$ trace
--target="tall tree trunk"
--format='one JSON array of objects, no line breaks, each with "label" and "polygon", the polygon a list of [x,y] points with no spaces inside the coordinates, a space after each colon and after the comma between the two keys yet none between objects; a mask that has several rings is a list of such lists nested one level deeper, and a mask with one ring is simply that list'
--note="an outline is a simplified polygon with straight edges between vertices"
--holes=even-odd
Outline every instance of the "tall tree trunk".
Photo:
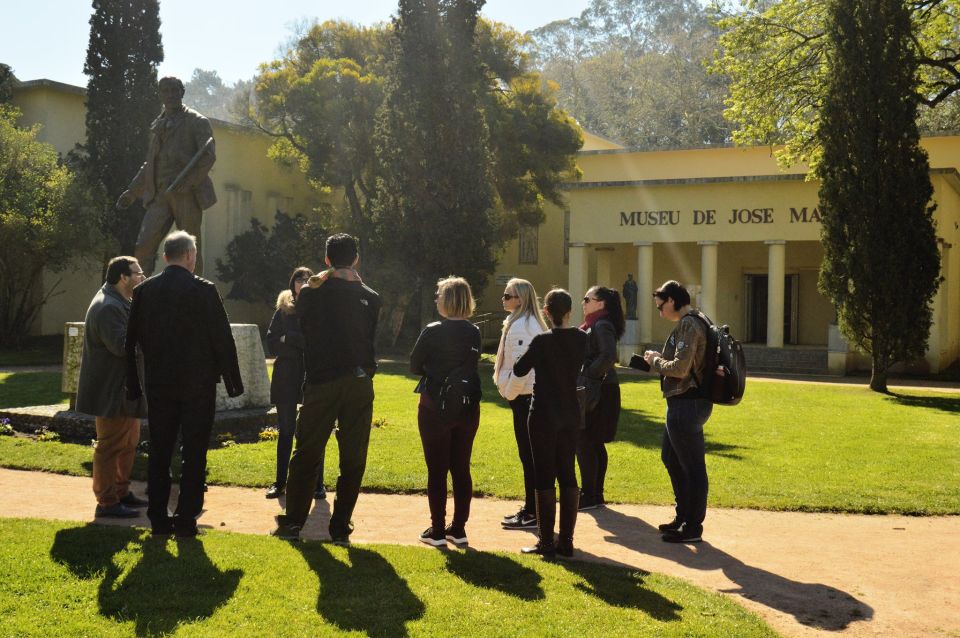
[{"label": "tall tree trunk", "polygon": [[872,357],[872,364],[870,384],[870,389],[877,392],[888,394],[887,381],[889,369],[889,363],[882,361],[882,357],[875,354]]}]

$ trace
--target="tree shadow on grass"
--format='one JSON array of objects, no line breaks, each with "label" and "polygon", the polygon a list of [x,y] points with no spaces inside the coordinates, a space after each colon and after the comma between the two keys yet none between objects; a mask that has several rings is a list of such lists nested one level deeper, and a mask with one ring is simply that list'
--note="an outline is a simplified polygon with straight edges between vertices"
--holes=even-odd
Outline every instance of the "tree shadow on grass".
[{"label": "tree shadow on grass", "polygon": [[[662,413],[653,417],[647,413],[635,409],[621,408],[620,416],[615,442],[626,442],[640,448],[660,450],[664,428],[664,417]],[[735,451],[743,449],[743,446],[728,444],[710,440],[708,431],[704,433],[707,437],[706,444],[706,454],[718,456],[734,460],[742,460],[742,456]]]},{"label": "tree shadow on grass", "polygon": [[689,568],[706,571],[720,570],[738,586],[723,592],[736,594],[793,616],[800,624],[820,630],[831,631],[843,631],[853,622],[867,620],[873,617],[873,609],[846,592],[824,584],[799,582],[744,563],[737,558],[705,542],[694,545],[672,544],[661,542],[659,530],[643,520],[608,508],[597,510],[594,517],[599,527],[611,533],[605,539],[634,551],[672,561]]},{"label": "tree shadow on grass", "polygon": [[930,409],[935,409],[950,413],[960,413],[960,395],[950,394],[945,394],[942,396],[915,396],[891,393],[889,397],[899,404],[910,407],[916,407]]},{"label": "tree shadow on grass", "polygon": [[[645,586],[644,580],[650,573],[630,566],[602,559],[580,550],[578,557],[585,560],[568,560],[558,561],[564,568],[582,578],[587,583],[577,583],[574,587],[583,592],[596,597],[608,605],[638,610],[661,622],[675,622],[681,619],[679,612],[683,609],[680,605],[651,590]],[[620,568],[616,570],[607,568],[596,563],[612,564]]]},{"label": "tree shadow on grass", "polygon": [[[175,557],[165,538],[142,538],[142,532],[128,528],[94,525],[59,530],[50,553],[53,559],[67,566],[72,573],[82,578],[102,577],[98,593],[98,601],[101,615],[119,621],[133,620],[137,636],[150,637],[168,634],[180,625],[210,617],[233,596],[244,571],[237,569],[222,571],[211,562],[200,539],[178,539]],[[142,555],[129,572],[114,557],[131,546]]]},{"label": "tree shadow on grass", "polygon": [[540,584],[542,579],[539,573],[509,557],[468,549],[464,551],[446,551],[446,555],[448,571],[468,583],[480,588],[496,590],[508,595],[527,601],[543,600],[545,594]]},{"label": "tree shadow on grass", "polygon": [[346,631],[360,631],[367,635],[402,638],[408,636],[406,623],[421,618],[425,612],[425,605],[413,593],[404,579],[400,577],[387,560],[372,550],[351,546],[342,550],[332,549],[330,545],[317,542],[305,542],[292,545],[303,554],[308,566],[319,576],[320,590],[316,608],[319,614],[339,629]]}]

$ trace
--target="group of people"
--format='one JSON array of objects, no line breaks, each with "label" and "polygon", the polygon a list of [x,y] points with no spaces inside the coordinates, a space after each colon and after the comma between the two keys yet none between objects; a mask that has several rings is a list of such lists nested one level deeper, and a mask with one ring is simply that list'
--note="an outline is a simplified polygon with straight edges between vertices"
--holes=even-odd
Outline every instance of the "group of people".
[{"label": "group of people", "polygon": [[[222,380],[229,397],[244,393],[236,349],[228,318],[216,286],[193,274],[197,258],[196,238],[182,230],[168,235],[162,248],[166,269],[147,280],[138,259],[126,255],[110,260],[103,285],[87,310],[76,406],[79,411],[96,416],[97,441],[92,465],[97,517],[130,518],[138,516],[138,508],[146,507],[153,535],[197,536],[196,520],[202,511],[207,452],[215,414],[216,386]],[[148,500],[131,493],[129,479],[140,436],[140,418],[149,417]],[[180,486],[176,510],[171,514],[168,508],[171,486],[171,464],[179,440],[181,453]]]},{"label": "group of people", "polygon": [[[147,280],[135,257],[119,257],[109,262],[106,281],[87,312],[77,409],[95,415],[98,441],[92,465],[98,516],[129,517],[146,504],[153,535],[195,536],[203,501],[206,454],[213,423],[216,385],[221,379],[230,397],[243,393],[236,351],[226,313],[215,285],[193,274],[197,253],[195,237],[178,230],[164,240],[165,270]],[[572,556],[577,512],[603,506],[608,459],[606,446],[616,435],[621,399],[615,364],[626,321],[618,291],[593,285],[582,298],[583,324],[570,325],[574,301],[568,292],[555,287],[540,302],[531,282],[515,278],[508,282],[501,297],[506,316],[492,373],[499,393],[509,402],[525,491],[523,507],[503,518],[503,529],[536,529],[539,541],[521,551],[547,556]],[[326,444],[336,430],[340,466],[328,531],[333,542],[348,543],[366,462],[374,402],[373,378],[377,370],[374,343],[381,303],[379,295],[360,279],[357,239],[338,233],[327,239],[325,259],[328,269],[317,275],[303,266],[293,271],[288,288],[281,293],[266,338],[277,356],[271,388],[278,418],[276,478],[266,497],[287,496],[274,536],[298,539],[315,497],[324,499],[323,469]],[[476,307],[471,288],[464,278],[450,277],[439,280],[434,297],[439,320],[424,327],[410,356],[410,370],[419,376],[418,426],[426,464],[430,525],[419,538],[428,545],[466,544],[473,485],[470,470],[472,448],[480,423],[480,331],[470,320]],[[706,330],[682,284],[669,280],[654,293],[661,316],[678,324],[661,351],[646,351],[643,358],[660,377],[668,411],[662,453],[676,499],[676,519],[660,526],[665,542],[699,542],[706,508],[707,482],[702,431],[713,404],[698,391],[706,358]],[[139,436],[140,418],[149,415],[148,501],[129,491],[129,476]],[[172,516],[168,510],[171,462],[178,438],[183,448],[179,500]],[[447,474],[452,478],[454,513],[447,524]],[[450,408],[450,392],[458,390],[455,408]],[[461,381],[468,390],[450,387]]]}]

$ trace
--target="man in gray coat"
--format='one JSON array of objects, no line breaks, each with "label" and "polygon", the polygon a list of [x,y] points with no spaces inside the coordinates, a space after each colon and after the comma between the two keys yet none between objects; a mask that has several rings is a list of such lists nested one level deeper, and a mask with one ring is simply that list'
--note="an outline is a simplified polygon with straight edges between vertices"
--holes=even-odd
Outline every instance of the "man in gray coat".
[{"label": "man in gray coat", "polygon": [[97,442],[93,457],[93,490],[97,500],[95,515],[99,517],[125,518],[138,516],[137,507],[145,507],[148,502],[129,491],[129,480],[140,435],[140,418],[146,416],[146,405],[143,399],[128,401],[125,395],[126,355],[124,347],[133,290],[145,277],[135,257],[121,256],[112,259],[108,264],[105,283],[94,297],[86,313],[84,341],[76,403],[76,410],[96,417]]}]

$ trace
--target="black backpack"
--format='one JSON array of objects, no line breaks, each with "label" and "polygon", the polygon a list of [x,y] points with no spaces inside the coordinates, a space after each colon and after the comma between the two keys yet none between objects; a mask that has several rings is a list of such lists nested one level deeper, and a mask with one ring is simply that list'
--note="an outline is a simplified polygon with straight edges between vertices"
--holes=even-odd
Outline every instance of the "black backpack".
[{"label": "black backpack", "polygon": [[474,405],[478,404],[481,398],[481,390],[478,381],[476,364],[472,366],[464,366],[453,369],[442,382],[440,389],[438,407],[440,422],[444,424],[450,424],[467,414]]},{"label": "black backpack", "polygon": [[[719,405],[738,405],[744,394],[747,371],[745,357],[742,346],[730,333],[728,325],[718,325],[701,313],[690,313],[704,323],[707,329],[707,345],[704,367],[700,375],[695,375],[702,396]],[[718,373],[717,367],[722,368],[723,374]]]}]

